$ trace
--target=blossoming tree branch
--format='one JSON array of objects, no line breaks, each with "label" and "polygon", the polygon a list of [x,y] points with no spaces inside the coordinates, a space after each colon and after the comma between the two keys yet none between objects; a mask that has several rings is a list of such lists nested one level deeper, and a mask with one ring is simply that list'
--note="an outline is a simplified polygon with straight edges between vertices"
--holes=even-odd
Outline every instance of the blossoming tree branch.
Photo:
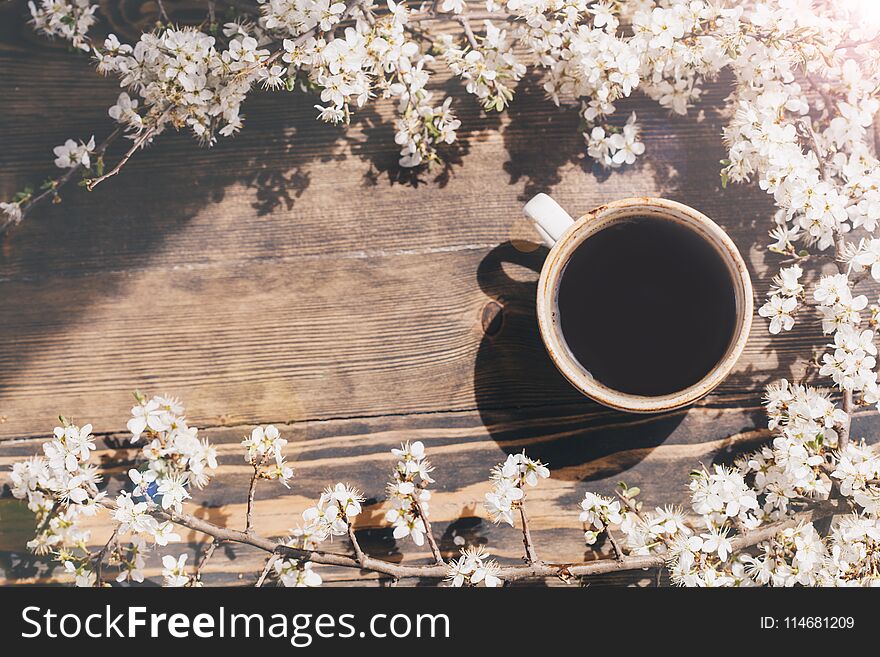
[{"label": "blossoming tree branch", "polygon": [[[826,339],[811,382],[779,381],[766,389],[769,443],[729,464],[695,468],[690,478],[691,508],[644,508],[637,490],[622,484],[612,497],[586,492],[578,510],[587,545],[608,545],[612,555],[564,564],[544,562],[528,528],[528,494],[550,475],[547,465],[517,453],[491,471],[484,501],[493,520],[516,527],[523,542],[522,564],[499,564],[485,549],[465,546],[455,559],[441,553],[431,527],[429,505],[434,473],[421,442],[401,445],[387,488],[393,537],[429,547],[433,563],[391,563],[363,552],[353,528],[364,498],[343,482],[327,488],[286,537],[263,536],[252,520],[256,485],[290,485],[294,474],[284,458],[285,441],[273,426],[258,427],[242,441],[242,456],[252,469],[245,516],[236,528],[216,526],[183,510],[192,489],[207,486],[217,465],[216,452],[185,420],[177,399],[138,396],[128,425],[133,443],[143,446],[138,466],[130,470],[128,487],[111,499],[90,456],[95,447],[90,425],[77,426],[63,419],[39,455],[13,466],[13,491],[36,515],[37,529],[29,548],[58,560],[81,586],[142,579],[146,550],[162,551],[166,584],[195,586],[218,545],[234,541],[266,551],[265,568],[252,576],[256,585],[317,586],[325,564],[375,572],[395,580],[414,577],[442,580],[454,586],[491,586],[527,578],[580,578],[613,571],[665,567],[681,585],[880,585],[880,459],[851,428],[856,411],[876,412],[880,402],[875,343],[880,307],[856,289],[867,278],[880,282],[880,175],[874,121],[880,102],[880,38],[877,25],[859,15],[866,2],[762,2],[685,1],[489,0],[478,13],[461,0],[444,0],[422,6],[365,0],[261,0],[238,19],[218,26],[210,1],[208,18],[199,26],[162,25],[130,45],[111,35],[99,44],[88,35],[97,18],[90,0],[45,0],[30,4],[35,29],[89,53],[101,74],[118,76],[123,91],[109,113],[116,125],[102,142],[82,135],[54,149],[61,175],[0,205],[3,230],[18,223],[42,200],[58,199],[61,186],[78,178],[88,190],[120,172],[130,158],[169,128],[189,130],[207,146],[242,129],[241,104],[255,87],[315,94],[318,120],[345,125],[357,110],[375,98],[393,98],[401,166],[414,167],[437,161],[459,126],[452,104],[431,88],[431,75],[443,66],[461,78],[486,111],[505,111],[529,66],[542,74],[549,103],[578,107],[587,154],[606,167],[626,166],[644,153],[637,116],[617,117],[619,102],[637,90],[676,114],[687,114],[705,82],[727,70],[733,81],[723,137],[730,154],[720,168],[723,183],[756,181],[778,206],[767,224],[780,269],[761,313],[775,335],[808,315],[819,316]],[[172,552],[182,527],[207,535],[208,547],[195,565]],[[107,544],[95,552],[82,518],[109,513],[116,528]],[[103,162],[109,143],[124,137],[131,145],[115,163]],[[439,18],[456,22],[460,32],[431,35]],[[817,283],[805,286],[805,267],[815,267]]]}]

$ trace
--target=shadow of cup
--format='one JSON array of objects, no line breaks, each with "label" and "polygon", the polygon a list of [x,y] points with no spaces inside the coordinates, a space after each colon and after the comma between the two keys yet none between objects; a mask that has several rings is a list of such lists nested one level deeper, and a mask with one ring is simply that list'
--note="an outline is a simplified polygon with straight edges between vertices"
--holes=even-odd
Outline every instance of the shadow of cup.
[{"label": "shadow of cup", "polygon": [[[603,406],[582,395],[559,372],[546,352],[539,333],[535,304],[538,276],[547,253],[544,246],[529,251],[506,241],[488,253],[477,268],[478,285],[491,298],[482,310],[483,334],[478,350],[474,370],[475,399],[482,422],[496,443],[508,454],[526,450],[530,457],[540,459],[551,466],[554,477],[589,481],[616,476],[637,464],[668,438],[686,415],[687,409],[649,416],[620,412]],[[509,271],[517,271],[517,279]]]}]

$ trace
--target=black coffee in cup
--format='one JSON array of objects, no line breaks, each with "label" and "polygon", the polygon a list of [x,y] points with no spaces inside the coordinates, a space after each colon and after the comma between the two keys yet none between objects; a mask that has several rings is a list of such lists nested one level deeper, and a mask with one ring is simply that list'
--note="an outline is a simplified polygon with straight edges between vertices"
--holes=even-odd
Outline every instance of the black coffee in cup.
[{"label": "black coffee in cup", "polygon": [[733,278],[715,247],[695,232],[669,220],[650,217],[635,217],[614,223],[589,237],[577,247],[565,266],[558,291],[557,306],[563,337],[574,358],[599,382],[616,391],[633,395],[660,396],[684,390],[702,379],[718,365],[730,345],[738,322]]}]

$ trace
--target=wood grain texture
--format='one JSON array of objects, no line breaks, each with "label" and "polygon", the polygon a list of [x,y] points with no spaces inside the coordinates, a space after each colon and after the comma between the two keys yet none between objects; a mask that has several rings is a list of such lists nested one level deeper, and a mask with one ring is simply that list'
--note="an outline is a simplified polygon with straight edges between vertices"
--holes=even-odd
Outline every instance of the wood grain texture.
[{"label": "wood grain texture", "polygon": [[[537,191],[548,191],[574,213],[623,196],[660,195],[693,205],[725,227],[748,261],[758,295],[763,297],[776,259],[764,249],[772,209],[768,197],[753,187],[720,188],[717,162],[724,156],[719,109],[730,81],[712,83],[691,118],[673,117],[641,96],[621,104],[622,114],[638,112],[648,153],[639,165],[606,174],[585,158],[576,110],[547,103],[535,76],[522,81],[509,113],[486,118],[457,82],[438,76],[436,87],[452,95],[463,127],[446,169],[408,174],[397,167],[390,107],[381,101],[358,113],[347,132],[315,122],[314,100],[301,94],[255,93],[245,106],[247,124],[242,134],[207,151],[185,134],[165,134],[116,178],[91,193],[69,188],[61,205],[41,208],[0,245],[0,487],[10,463],[38,449],[38,439],[51,431],[58,412],[95,425],[107,463],[135,456],[118,447],[134,389],[181,396],[191,421],[222,447],[218,480],[194,499],[194,510],[222,524],[242,525],[246,472],[237,443],[252,424],[274,422],[290,435],[296,478],[291,491],[266,484],[258,489],[257,528],[265,534],[282,535],[323,486],[341,479],[361,487],[370,501],[357,529],[369,553],[393,559],[426,559],[427,553],[393,539],[381,520],[391,447],[404,440],[424,439],[439,470],[432,517],[444,551],[455,552],[454,536],[486,543],[503,559],[517,560],[521,546],[518,531],[488,523],[481,505],[489,467],[521,448],[549,462],[554,476],[530,496],[530,514],[542,558],[564,561],[585,558],[575,505],[587,488],[608,493],[619,479],[641,486],[650,504],[684,503],[686,475],[695,464],[727,459],[765,438],[760,401],[762,385],[780,376],[799,378],[808,370],[808,355],[825,342],[816,321],[802,321],[792,333],[771,337],[758,317],[747,350],[731,377],[713,395],[690,409],[659,417],[628,416],[597,406],[574,391],[551,365],[538,336],[534,307],[535,285],[544,254],[520,213],[521,203]],[[115,81],[97,77],[86,58],[34,37],[21,21],[24,2],[0,5],[0,198],[51,173],[51,148],[69,137],[101,136],[113,129],[105,111],[119,93]],[[4,582],[46,581],[54,577],[22,553],[31,520],[14,502],[0,499],[0,565]],[[261,570],[262,555],[231,547],[208,569],[211,583],[247,583]],[[102,3],[109,15],[102,27],[130,37],[154,18],[151,2]],[[351,585],[354,573],[329,571],[328,580]],[[179,12],[195,11],[196,2],[165,2]],[[872,434],[877,423],[866,415],[856,430]],[[187,535],[182,548],[197,554],[197,537]],[[108,535],[105,523],[93,528],[96,545]],[[111,488],[120,486],[124,466],[111,474]]]}]

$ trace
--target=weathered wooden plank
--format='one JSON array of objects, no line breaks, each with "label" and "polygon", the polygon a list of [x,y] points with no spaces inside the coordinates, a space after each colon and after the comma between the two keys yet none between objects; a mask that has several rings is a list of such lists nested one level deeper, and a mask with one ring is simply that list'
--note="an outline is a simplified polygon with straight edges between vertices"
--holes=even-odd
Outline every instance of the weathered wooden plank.
[{"label": "weathered wooden plank", "polygon": [[[514,418],[493,425],[476,412],[448,413],[297,423],[281,426],[282,434],[292,438],[288,451],[296,473],[290,490],[267,482],[258,486],[255,525],[261,534],[280,536],[296,525],[302,510],[310,505],[324,486],[342,480],[360,488],[368,500],[356,526],[367,552],[387,559],[425,560],[430,554],[406,541],[394,541],[383,520],[385,507],[384,484],[394,461],[388,450],[404,440],[424,440],[436,467],[430,515],[443,552],[448,555],[457,553],[456,535],[470,544],[486,544],[500,559],[513,562],[520,557],[521,543],[518,530],[490,523],[482,506],[489,468],[508,454],[523,449],[548,461],[553,476],[528,494],[529,515],[543,559],[562,562],[590,558],[583,545],[577,505],[586,489],[610,494],[618,480],[642,487],[645,504],[686,503],[687,474],[700,463],[726,462],[766,440],[766,432],[751,429],[760,423],[761,410],[697,408],[648,422],[618,423],[607,417],[605,424],[559,407],[542,418]],[[249,473],[238,444],[249,426],[209,429],[202,432],[218,447],[220,464],[215,480],[205,490],[196,492],[189,510],[220,525],[241,527],[245,510],[244,499]],[[23,546],[33,529],[33,520],[12,500],[0,501],[0,561],[7,580],[43,576],[24,555]],[[102,439],[95,457],[108,464],[108,491],[128,485],[125,473],[138,452],[127,444],[123,434]],[[260,571],[262,556],[255,550],[239,547],[217,559],[210,572],[219,579]],[[8,465],[37,451],[39,439],[0,443],[0,488],[8,484]],[[880,421],[876,413],[865,413],[857,418],[854,435],[875,435]],[[184,545],[170,546],[165,552],[198,554],[199,536],[183,533]],[[96,547],[107,540],[111,528],[104,518],[90,522]],[[327,577],[347,579],[352,573],[331,570]],[[347,551],[346,541],[337,541],[331,549]]]},{"label": "weathered wooden plank", "polygon": [[[326,259],[180,270],[148,269],[135,275],[120,271],[83,279],[52,279],[0,283],[0,411],[5,417],[0,437],[45,435],[59,412],[93,423],[98,431],[120,430],[134,388],[184,396],[196,424],[213,425],[472,409],[485,410],[575,403],[585,412],[606,413],[569,386],[551,364],[538,335],[533,302],[540,253],[522,254],[508,246],[493,248],[428,254]],[[733,376],[720,389],[722,405],[725,393],[757,402],[764,382],[803,367],[796,361],[811,344],[823,344],[814,322],[780,338],[768,335],[761,319]],[[513,276],[506,274],[514,262],[525,262]]]},{"label": "weathered wooden plank", "polygon": [[[642,165],[609,174],[596,171],[586,157],[574,108],[559,109],[545,99],[537,78],[525,79],[508,114],[484,118],[474,100],[440,74],[437,82],[452,93],[463,124],[451,169],[435,183],[433,173],[406,176],[397,168],[390,105],[381,101],[358,113],[350,129],[343,130],[315,122],[314,100],[302,94],[255,93],[246,105],[247,127],[237,138],[224,140],[214,149],[200,149],[188,135],[163,134],[151,150],[139,154],[119,177],[90,194],[80,190],[66,191],[63,205],[43,209],[10,239],[0,265],[0,278],[48,276],[55,271],[69,276],[111,270],[134,270],[149,266],[189,266],[339,253],[437,249],[494,243],[526,231],[519,217],[520,202],[536,191],[550,189],[574,213],[626,195],[663,194],[695,204],[752,245],[756,225],[767,223],[770,203],[758,189],[719,189],[718,161],[725,154],[719,136],[722,122],[714,110],[729,91],[728,80],[710,86],[701,105],[707,120],[673,117],[650,100],[638,96],[623,103],[623,111],[636,110],[643,124],[649,156]],[[106,134],[112,128],[105,111],[119,91],[115,81],[97,76],[85,58],[34,45],[27,52],[3,52],[2,80],[9,92],[0,99],[0,113],[8,118],[0,127],[7,155],[0,165],[0,193],[7,195],[51,172],[51,148],[66,138]]]},{"label": "weathered wooden plank", "polygon": [[[363,112],[347,132],[315,122],[312,99],[296,94],[281,97],[259,93],[248,103],[248,127],[238,137],[202,150],[185,135],[163,135],[151,150],[139,154],[120,176],[91,194],[72,188],[61,205],[40,210],[8,240],[0,267],[0,278],[45,277],[55,272],[68,276],[151,267],[181,267],[331,255],[434,250],[498,243],[512,236],[530,235],[519,213],[522,201],[536,191],[550,189],[574,213],[622,196],[662,194],[691,203],[718,220],[749,249],[754,241],[756,222],[767,223],[768,205],[765,197],[745,188],[718,191],[718,160],[723,156],[718,121],[698,124],[691,119],[674,119],[648,100],[635,98],[632,105],[645,123],[649,158],[644,165],[597,177],[583,157],[584,148],[574,110],[558,109],[539,97],[537,81],[529,79],[510,114],[486,123],[468,97],[459,98],[464,153],[446,183],[413,185],[386,179],[396,164],[388,104]],[[10,85],[21,89],[14,99],[0,100],[0,112],[11,117],[0,129],[0,137],[13,154],[0,167],[6,195],[51,171],[51,147],[69,137],[109,131],[105,108],[115,99],[116,86],[78,65],[70,93],[101,99],[82,112],[87,118],[80,126],[65,115],[62,99],[20,117],[11,114],[25,102],[27,66]],[[724,84],[713,88],[715,101],[728,92]],[[182,181],[177,163],[185,163],[186,181]],[[18,61],[4,70],[20,71]]]},{"label": "weathered wooden plank", "polygon": [[[719,188],[718,162],[724,155],[717,108],[729,90],[728,80],[709,85],[699,108],[706,119],[672,117],[644,97],[633,97],[620,108],[638,112],[648,153],[640,165],[611,173],[597,171],[585,157],[576,111],[548,104],[535,77],[524,80],[508,114],[486,118],[459,84],[440,75],[436,83],[452,93],[463,127],[448,170],[411,176],[397,169],[390,104],[380,102],[359,113],[348,131],[320,125],[308,96],[255,93],[246,106],[247,126],[240,136],[205,151],[184,134],[164,135],[116,178],[90,193],[71,188],[61,205],[42,208],[0,246],[0,442],[0,487],[11,462],[33,452],[60,412],[88,421],[105,437],[100,456],[114,462],[110,490],[120,487],[134,451],[107,448],[123,429],[132,388],[182,395],[192,418],[221,449],[221,468],[213,485],[196,496],[193,509],[221,524],[241,525],[246,471],[236,444],[251,423],[283,423],[298,474],[291,491],[266,485],[258,490],[257,525],[262,533],[283,535],[323,486],[341,479],[362,487],[369,500],[358,533],[369,552],[388,558],[425,559],[426,552],[395,542],[381,524],[390,447],[404,440],[425,440],[439,469],[432,515],[446,553],[455,553],[454,535],[489,544],[504,561],[519,559],[519,532],[487,522],[481,506],[489,467],[521,448],[550,463],[554,476],[528,499],[541,557],[559,561],[585,558],[575,505],[586,489],[609,493],[619,478],[642,487],[649,504],[683,503],[687,473],[698,461],[726,460],[761,439],[760,389],[773,378],[803,376],[811,350],[824,342],[816,321],[804,321],[784,336],[770,337],[759,318],[737,370],[714,395],[691,409],[660,417],[632,417],[613,412],[583,399],[557,374],[540,343],[533,310],[536,278],[544,252],[520,241],[534,238],[520,214],[521,203],[536,191],[549,191],[574,213],[625,195],[663,195],[693,205],[723,225],[741,248],[762,296],[776,261],[763,247],[772,209],[767,196],[753,187]],[[112,129],[105,111],[119,93],[115,81],[98,78],[87,60],[36,37],[19,21],[24,2],[0,4],[0,145],[0,198],[51,173],[51,148],[69,137],[101,136]],[[12,500],[0,500],[0,583],[44,581],[48,575],[22,555],[31,521]],[[209,583],[246,583],[263,565],[260,553],[233,547],[211,563]],[[131,37],[155,16],[154,2],[103,2],[106,29]],[[354,573],[325,569],[328,581],[351,585]],[[187,535],[177,549],[198,554],[198,537]],[[876,434],[876,422],[865,415],[856,433]],[[108,525],[101,521],[94,526],[94,544],[107,539]],[[196,11],[194,3],[180,0],[174,10]]]},{"label": "weathered wooden plank", "polygon": [[[0,265],[0,315],[4,316],[0,384],[0,436],[32,435],[62,406],[102,423],[119,414],[88,405],[83,389],[115,393],[114,406],[134,387],[161,386],[187,395],[201,423],[219,424],[227,414],[237,421],[314,417],[486,407],[513,407],[576,399],[551,368],[537,340],[531,306],[541,251],[529,256],[503,244],[508,238],[531,236],[519,214],[519,203],[531,192],[549,187],[571,209],[630,194],[666,194],[696,205],[724,224],[750,260],[759,293],[766,289],[767,254],[756,247],[768,214],[765,196],[747,188],[718,190],[716,162],[723,153],[711,109],[726,91],[723,83],[711,88],[705,103],[711,114],[704,122],[673,118],[643,99],[636,101],[651,155],[642,166],[600,177],[584,162],[574,114],[546,103],[533,80],[526,84],[509,114],[485,132],[470,99],[464,97],[466,153],[446,184],[412,186],[370,180],[377,167],[390,171],[396,157],[390,140],[370,138],[388,108],[343,133],[314,122],[310,100],[295,94],[287,104],[265,93],[254,96],[250,127],[238,138],[210,151],[199,150],[186,136],[169,135],[135,160],[125,174],[91,195],[74,189],[60,206],[41,210],[6,242]],[[2,71],[19,91],[0,106],[16,114],[0,130],[14,147],[0,181],[16,183],[47,164],[50,147],[67,135],[66,119],[102,122],[116,85],[94,75],[84,61],[52,53],[53,67],[22,56]],[[821,340],[814,321],[778,339],[758,334],[739,373],[721,391],[738,395],[790,370],[790,361]],[[387,338],[409,350],[409,366],[429,359],[441,385],[432,391],[411,392],[411,378],[383,374],[392,363],[382,341]],[[352,375],[321,382],[327,403],[292,410],[289,377],[313,377],[330,369]],[[28,112],[36,87],[59,93],[46,72],[66,67],[83,109],[71,117],[60,94]],[[351,389],[377,390],[358,374],[386,378],[377,395],[345,405]],[[303,192],[266,214],[264,181],[278,193]],[[34,413],[23,417],[14,399],[26,398]],[[135,309],[144,302],[154,315],[146,323]],[[55,137],[37,135],[47,125],[61,124]],[[240,390],[249,401],[241,407],[229,390]],[[397,408],[401,389],[415,398]],[[277,290],[268,305],[257,291]],[[306,344],[325,350],[316,361]],[[253,186],[236,176],[257,176]],[[308,187],[296,188],[303,170]],[[344,393],[332,387],[345,378]],[[287,346],[298,352],[276,355]],[[194,344],[194,361],[185,355]]]}]

